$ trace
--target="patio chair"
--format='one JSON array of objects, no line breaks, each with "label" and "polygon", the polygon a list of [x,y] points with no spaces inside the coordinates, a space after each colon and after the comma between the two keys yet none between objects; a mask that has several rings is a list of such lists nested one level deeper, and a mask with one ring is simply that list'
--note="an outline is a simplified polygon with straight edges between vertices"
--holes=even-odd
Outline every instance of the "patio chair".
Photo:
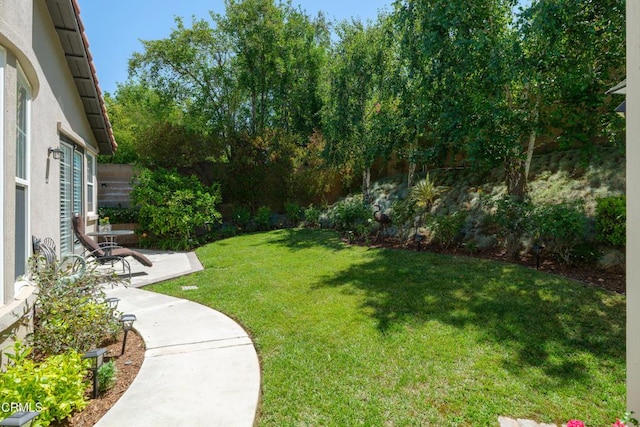
[{"label": "patio chair", "polygon": [[153,264],[146,256],[136,251],[122,247],[110,242],[106,242],[98,244],[92,239],[85,235],[85,230],[84,221],[82,217],[76,214],[72,219],[73,228],[77,239],[81,243],[85,250],[85,256],[92,258],[100,264],[109,264],[122,263],[123,268],[123,272],[127,272],[131,278],[131,268],[129,263],[125,258],[131,256],[143,265],[150,268]]},{"label": "patio chair", "polygon": [[32,246],[34,255],[38,255],[42,257],[47,266],[55,266],[56,269],[65,269],[65,275],[58,280],[67,283],[73,283],[85,273],[86,269],[86,263],[85,259],[78,255],[74,254],[64,254],[59,263],[56,252],[56,246],[54,240],[48,237],[41,239],[32,235]]},{"label": "patio chair", "polygon": [[33,253],[40,255],[44,258],[47,264],[52,264],[57,261],[56,251],[56,247],[55,243],[52,238],[47,237],[43,239],[37,238],[36,236],[32,236],[32,241]]}]

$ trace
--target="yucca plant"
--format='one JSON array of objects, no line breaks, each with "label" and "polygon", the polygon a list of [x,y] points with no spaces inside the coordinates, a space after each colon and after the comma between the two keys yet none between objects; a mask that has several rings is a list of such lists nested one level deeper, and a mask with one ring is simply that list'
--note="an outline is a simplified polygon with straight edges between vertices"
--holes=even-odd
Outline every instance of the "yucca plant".
[{"label": "yucca plant", "polygon": [[412,188],[410,197],[414,200],[417,206],[425,211],[429,210],[440,193],[440,190],[436,187],[435,182],[431,179],[429,174],[427,173],[426,178],[420,181]]}]

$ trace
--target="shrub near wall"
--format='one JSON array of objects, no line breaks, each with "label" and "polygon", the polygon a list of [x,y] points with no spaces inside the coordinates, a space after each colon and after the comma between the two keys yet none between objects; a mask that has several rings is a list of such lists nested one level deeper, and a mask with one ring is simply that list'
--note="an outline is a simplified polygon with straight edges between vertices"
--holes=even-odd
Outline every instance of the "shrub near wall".
[{"label": "shrub near wall", "polygon": [[141,232],[146,233],[148,244],[162,249],[181,250],[190,249],[198,245],[199,233],[206,233],[212,226],[220,221],[221,217],[215,206],[221,202],[220,189],[217,184],[207,188],[194,176],[183,176],[172,170],[159,169],[154,171],[148,170],[141,171],[137,177],[137,181],[131,194],[132,201],[140,210],[138,218]]},{"label": "shrub near wall", "polygon": [[615,247],[626,246],[626,196],[616,196],[597,199],[596,212],[596,226],[597,240],[602,243]]},{"label": "shrub near wall", "polygon": [[[86,375],[90,362],[83,358],[81,354],[73,350],[58,355],[50,356],[40,362],[36,362],[29,358],[31,349],[23,346],[20,342],[16,342],[6,371],[0,377],[0,395],[4,403],[12,402],[17,404],[26,405],[28,409],[42,412],[37,420],[39,426],[48,426],[52,421],[66,419],[73,411],[83,409],[88,404],[84,393],[89,384],[86,380]],[[3,405],[0,409],[0,418],[5,418],[13,412],[10,405]]]}]

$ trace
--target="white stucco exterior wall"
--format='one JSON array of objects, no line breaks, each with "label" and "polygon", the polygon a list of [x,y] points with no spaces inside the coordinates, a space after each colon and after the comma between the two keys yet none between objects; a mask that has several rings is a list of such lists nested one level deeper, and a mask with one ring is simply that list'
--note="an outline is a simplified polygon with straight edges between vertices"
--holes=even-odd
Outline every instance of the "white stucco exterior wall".
[{"label": "white stucco exterior wall", "polygon": [[630,411],[640,414],[640,263],[638,259],[640,252],[640,98],[640,25],[640,1],[632,0],[626,2],[627,65],[626,121],[627,217],[627,250],[626,254],[627,276],[627,323],[626,327],[627,373],[627,406]]},{"label": "white stucco exterior wall", "polygon": [[2,259],[0,303],[0,357],[8,334],[29,325],[28,319],[20,319],[33,305],[32,289],[24,288],[17,296],[14,288],[15,277],[14,258],[15,249],[16,137],[16,119],[17,81],[19,73],[23,72],[30,87],[31,95],[29,127],[28,175],[28,247],[31,248],[30,236],[52,237],[59,248],[60,228],[60,161],[50,158],[48,182],[46,178],[48,147],[58,148],[62,134],[87,153],[95,156],[98,152],[98,147],[56,31],[45,0],[0,0],[0,44],[4,60],[0,83],[3,87],[0,117],[0,145],[2,165],[0,183],[4,197],[0,217],[2,224]]}]

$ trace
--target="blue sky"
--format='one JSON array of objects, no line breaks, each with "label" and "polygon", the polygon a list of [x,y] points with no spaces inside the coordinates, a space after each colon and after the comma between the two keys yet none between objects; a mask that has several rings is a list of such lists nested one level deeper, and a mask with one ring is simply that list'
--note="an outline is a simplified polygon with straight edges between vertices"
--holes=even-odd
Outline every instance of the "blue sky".
[{"label": "blue sky", "polygon": [[[89,0],[79,0],[81,18],[84,24],[102,92],[114,93],[117,88],[116,83],[126,82],[128,60],[134,52],[143,50],[139,40],[152,40],[166,38],[174,26],[174,16],[185,17],[185,23],[190,23],[190,17],[209,18],[208,11],[224,14],[224,0],[111,0],[107,1]],[[385,8],[389,11],[393,0],[291,0],[294,6],[298,5],[314,18],[321,9],[329,20],[340,20],[354,17],[362,20],[375,19],[379,10]]]}]

